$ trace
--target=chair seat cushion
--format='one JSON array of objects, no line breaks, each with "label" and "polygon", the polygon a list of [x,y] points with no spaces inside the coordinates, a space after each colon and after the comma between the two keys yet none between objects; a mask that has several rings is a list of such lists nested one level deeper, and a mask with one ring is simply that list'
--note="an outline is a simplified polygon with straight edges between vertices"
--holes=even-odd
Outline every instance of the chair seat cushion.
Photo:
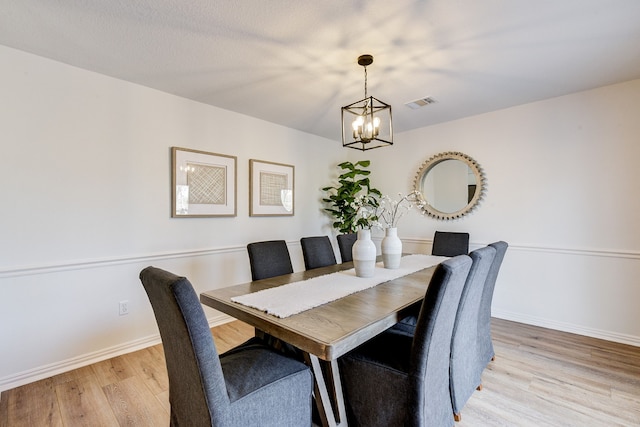
[{"label": "chair seat cushion", "polygon": [[229,398],[232,403],[278,380],[286,380],[291,377],[299,374],[310,375],[309,368],[303,363],[282,355],[264,345],[257,338],[253,338],[243,344],[221,355],[220,359]]},{"label": "chair seat cushion", "polygon": [[284,356],[262,344],[255,338],[221,355],[220,359],[228,394],[231,402],[229,415],[233,426],[245,426],[260,425],[261,427],[310,426],[311,422],[313,379],[310,369],[301,362]]}]

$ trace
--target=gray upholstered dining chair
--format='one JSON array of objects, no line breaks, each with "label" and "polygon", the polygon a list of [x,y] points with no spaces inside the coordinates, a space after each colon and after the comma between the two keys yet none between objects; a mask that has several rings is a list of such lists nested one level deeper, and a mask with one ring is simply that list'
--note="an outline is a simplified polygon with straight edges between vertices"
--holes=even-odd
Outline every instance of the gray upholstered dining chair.
[{"label": "gray upholstered dining chair", "polygon": [[435,231],[432,248],[432,255],[445,256],[451,257],[463,254],[468,254],[469,250],[469,233],[457,232],[449,232]]},{"label": "gray upholstered dining chair", "polygon": [[460,412],[475,390],[481,386],[481,378],[477,373],[479,353],[478,340],[478,317],[484,286],[496,252],[493,247],[487,246],[473,251],[469,255],[473,262],[464,287],[462,293],[457,311],[451,342],[450,381],[451,401],[454,419],[458,422],[461,417]]},{"label": "gray upholstered dining chair", "polygon": [[[285,274],[289,274],[293,273],[293,269],[287,245],[285,240],[271,240],[267,241],[253,242],[248,244],[247,249],[251,268],[252,281],[265,279]],[[296,348],[285,342],[263,331],[256,328],[255,335],[270,346],[281,351],[289,356],[298,357],[298,352]]]},{"label": "gray upholstered dining chair", "polygon": [[[466,255],[469,251],[469,233],[457,232],[449,232],[435,231],[432,248],[432,255],[453,257],[459,255]],[[418,307],[413,307],[406,311],[410,314],[398,322],[393,328],[397,331],[403,331],[412,335],[416,324]]]},{"label": "gray upholstered dining chair", "polygon": [[314,236],[310,237],[304,237],[300,239],[304,262],[306,271],[308,270],[337,264],[335,254],[330,240],[328,236]]},{"label": "gray upholstered dining chair", "polygon": [[[453,257],[459,255],[466,255],[469,251],[469,233],[457,232],[449,232],[435,231],[433,240],[432,251],[432,255]],[[417,316],[418,306],[407,309],[408,315],[394,326],[394,330],[398,331],[402,331],[411,335],[413,334],[417,320]]]},{"label": "gray upholstered dining chair", "polygon": [[346,234],[341,234],[337,235],[337,240],[339,249],[341,256],[341,263],[352,261],[352,248],[354,244],[357,239],[357,233],[348,233]]},{"label": "gray upholstered dining chair", "polygon": [[264,345],[255,338],[219,356],[204,312],[191,283],[185,278],[154,267],[148,267],[141,271],[140,278],[153,308],[162,339],[169,379],[169,398],[171,407],[170,426],[311,426],[311,416],[313,380],[310,369],[302,363],[286,357]]},{"label": "gray upholstered dining chair", "polygon": [[380,426],[450,426],[454,423],[451,408],[451,399],[449,393],[449,363],[451,338],[457,309],[464,284],[471,265],[471,260],[466,254],[445,261],[436,267],[422,304],[414,336],[386,331],[339,359],[350,425],[371,427]]},{"label": "gray upholstered dining chair", "polygon": [[496,254],[493,261],[486,280],[484,286],[477,324],[478,326],[478,343],[479,355],[478,360],[477,375],[481,375],[484,370],[490,362],[495,357],[495,353],[491,336],[491,306],[497,277],[508,247],[507,243],[503,241],[499,241],[488,245],[496,249]]},{"label": "gray upholstered dining chair", "polygon": [[287,245],[284,240],[273,240],[269,241],[265,241],[249,243],[247,247],[252,277],[252,281],[278,276],[280,275],[293,273],[293,269]]}]

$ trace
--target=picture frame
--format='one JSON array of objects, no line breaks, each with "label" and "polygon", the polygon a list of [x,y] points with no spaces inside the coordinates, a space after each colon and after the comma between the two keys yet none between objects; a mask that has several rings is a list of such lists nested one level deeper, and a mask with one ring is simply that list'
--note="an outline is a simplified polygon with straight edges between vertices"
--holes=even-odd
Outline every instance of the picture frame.
[{"label": "picture frame", "polygon": [[295,209],[295,167],[292,165],[252,159],[249,160],[250,209],[249,216],[293,216]]},{"label": "picture frame", "polygon": [[171,147],[172,169],[171,217],[175,218],[198,217],[229,217],[237,215],[237,157],[228,155],[177,147]]}]

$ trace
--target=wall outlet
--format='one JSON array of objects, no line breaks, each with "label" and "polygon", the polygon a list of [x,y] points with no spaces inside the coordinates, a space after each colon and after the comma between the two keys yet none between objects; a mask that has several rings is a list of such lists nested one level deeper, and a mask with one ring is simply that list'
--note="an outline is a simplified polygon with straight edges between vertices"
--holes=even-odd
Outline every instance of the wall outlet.
[{"label": "wall outlet", "polygon": [[119,301],[119,315],[121,316],[130,314],[129,313],[129,300]]}]

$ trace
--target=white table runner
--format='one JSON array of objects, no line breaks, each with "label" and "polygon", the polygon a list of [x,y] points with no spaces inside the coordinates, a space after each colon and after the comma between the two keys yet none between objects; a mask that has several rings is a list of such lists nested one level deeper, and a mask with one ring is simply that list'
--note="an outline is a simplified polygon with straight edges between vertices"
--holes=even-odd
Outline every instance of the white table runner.
[{"label": "white table runner", "polygon": [[446,257],[427,255],[409,255],[402,258],[399,269],[384,269],[382,262],[377,263],[373,277],[367,278],[356,277],[354,269],[337,272],[281,286],[231,298],[231,301],[255,308],[280,318],[284,318],[338,299],[354,293],[435,265],[449,258]]}]

